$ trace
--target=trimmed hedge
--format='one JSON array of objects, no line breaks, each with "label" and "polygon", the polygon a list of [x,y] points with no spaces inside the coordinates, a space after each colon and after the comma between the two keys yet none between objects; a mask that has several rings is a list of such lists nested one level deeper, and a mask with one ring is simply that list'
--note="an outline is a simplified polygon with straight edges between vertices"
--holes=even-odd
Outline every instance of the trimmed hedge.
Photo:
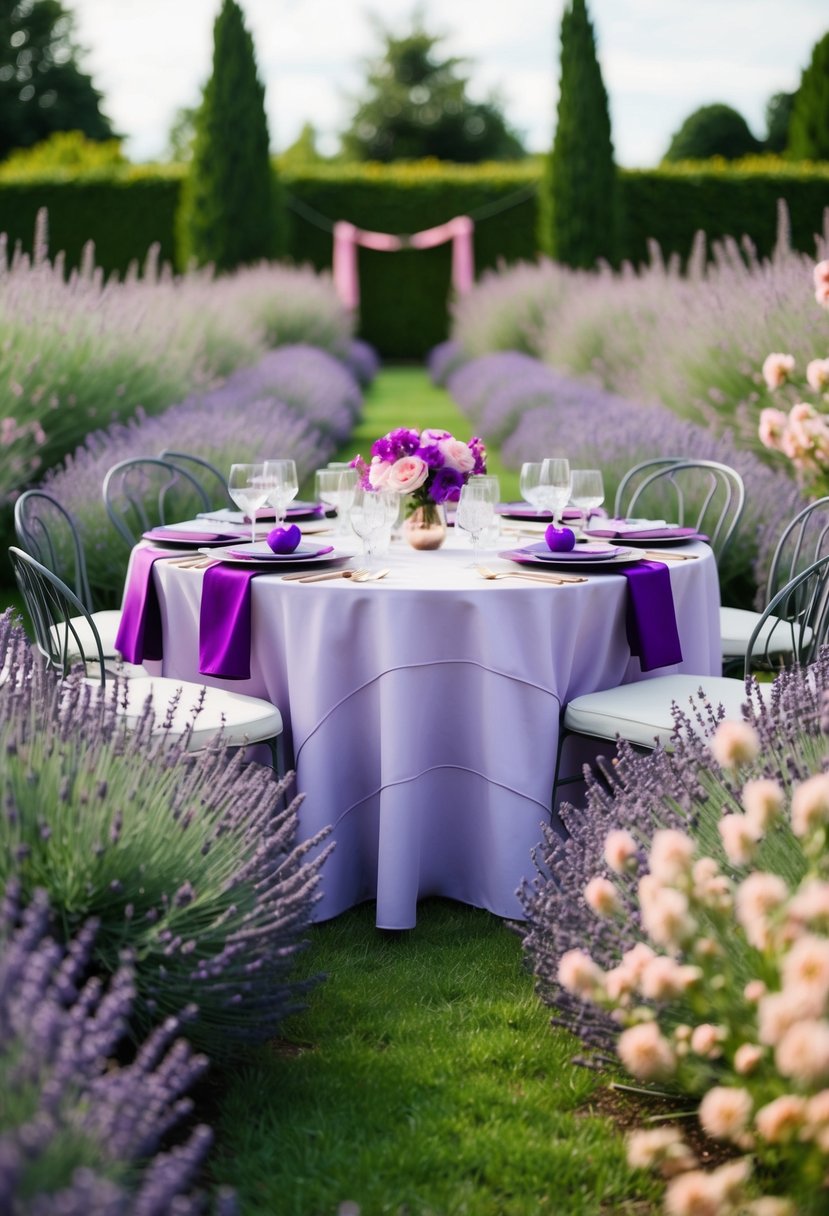
[{"label": "trimmed hedge", "polygon": [[[537,257],[535,188],[541,176],[540,157],[516,164],[448,165],[435,161],[391,165],[311,166],[301,171],[281,170],[281,185],[296,205],[289,218],[288,248],[292,261],[328,270],[332,253],[331,221],[342,218],[368,230],[401,234],[424,230],[462,213],[475,217],[475,271]],[[771,253],[775,241],[778,199],[785,199],[790,214],[793,247],[812,254],[829,200],[829,164],[795,164],[772,158],[750,158],[744,161],[687,163],[651,170],[621,171],[620,183],[625,226],[621,257],[639,265],[646,260],[648,240],[655,240],[665,252],[688,256],[696,232],[702,228],[712,237],[749,235],[761,256]],[[175,216],[183,173],[181,167],[146,167],[112,178],[43,179],[0,183],[0,231],[30,250],[37,211],[48,207],[51,251],[65,250],[69,266],[78,264],[86,240],[95,241],[97,265],[122,274],[135,259],[142,264],[151,243],[158,242],[162,259],[176,263]],[[451,244],[431,250],[390,254],[361,249],[358,254],[361,286],[360,335],[387,358],[420,358],[448,333]]]}]

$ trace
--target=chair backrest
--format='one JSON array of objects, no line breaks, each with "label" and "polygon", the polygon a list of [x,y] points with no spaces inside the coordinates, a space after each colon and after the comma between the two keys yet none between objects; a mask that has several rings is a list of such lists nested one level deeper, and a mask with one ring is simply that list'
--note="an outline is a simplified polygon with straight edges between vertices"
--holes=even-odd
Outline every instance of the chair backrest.
[{"label": "chair backrest", "polygon": [[759,664],[773,670],[795,663],[804,666],[812,662],[829,635],[829,554],[825,554],[792,577],[771,599],[758,620],[746,651],[745,674],[749,674]]},{"label": "chair backrest", "polygon": [[[55,574],[35,558],[13,545],[8,551],[18,585],[30,617],[35,635],[35,643],[47,666],[65,676],[72,667],[80,664],[88,674],[88,663],[97,663],[97,670],[102,686],[105,681],[105,662],[100,637],[91,615],[77,595]],[[90,640],[97,648],[97,659],[84,659],[84,653],[89,654]],[[89,633],[89,637],[80,637],[79,624]]]},{"label": "chair backrest", "polygon": [[159,457],[184,469],[193,475],[211,499],[211,505],[219,507],[234,506],[233,501],[228,494],[226,477],[215,465],[203,458],[190,453],[166,449],[159,453]]},{"label": "chair backrest", "polygon": [[718,562],[722,557],[737,528],[745,504],[745,491],[742,476],[730,466],[714,461],[670,457],[646,461],[625,473],[617,492],[614,509],[615,517],[633,517],[644,514],[664,516],[670,522],[692,527],[708,536]]},{"label": "chair backrest", "polygon": [[799,572],[829,553],[829,497],[823,497],[810,503],[794,516],[781,533],[771,561],[766,589],[765,603],[769,602],[779,590]]},{"label": "chair backrest", "polygon": [[27,490],[15,501],[14,516],[15,531],[19,546],[68,584],[90,612],[94,610],[83,547],[77,525],[73,517],[53,495],[43,490]]},{"label": "chair backrest", "polygon": [[196,511],[210,509],[209,496],[193,475],[170,461],[155,457],[139,457],[122,461],[110,468],[103,481],[103,499],[108,516],[118,532],[131,547],[137,543],[143,533],[152,527],[182,520],[192,516]]}]

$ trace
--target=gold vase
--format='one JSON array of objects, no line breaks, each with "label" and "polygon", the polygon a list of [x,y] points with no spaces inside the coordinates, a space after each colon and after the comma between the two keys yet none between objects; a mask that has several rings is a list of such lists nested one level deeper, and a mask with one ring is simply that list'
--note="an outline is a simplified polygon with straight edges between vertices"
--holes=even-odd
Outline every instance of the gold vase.
[{"label": "gold vase", "polygon": [[446,539],[447,529],[443,507],[437,504],[429,504],[415,507],[404,521],[402,530],[407,542],[414,548],[420,550],[434,550],[440,548]]}]

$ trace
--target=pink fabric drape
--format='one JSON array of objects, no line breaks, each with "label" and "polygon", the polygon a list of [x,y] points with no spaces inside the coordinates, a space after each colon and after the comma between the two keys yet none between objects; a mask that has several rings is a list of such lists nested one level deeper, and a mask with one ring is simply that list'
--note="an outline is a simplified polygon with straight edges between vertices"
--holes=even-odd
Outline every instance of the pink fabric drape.
[{"label": "pink fabric drape", "polygon": [[336,221],[333,232],[334,242],[332,267],[335,290],[343,304],[350,309],[356,309],[359,304],[358,246],[384,252],[394,252],[407,247],[418,249],[432,248],[452,239],[452,287],[460,295],[470,290],[474,280],[474,265],[473,242],[474,223],[469,216],[457,216],[446,223],[404,238],[391,234],[362,230],[347,221]]}]

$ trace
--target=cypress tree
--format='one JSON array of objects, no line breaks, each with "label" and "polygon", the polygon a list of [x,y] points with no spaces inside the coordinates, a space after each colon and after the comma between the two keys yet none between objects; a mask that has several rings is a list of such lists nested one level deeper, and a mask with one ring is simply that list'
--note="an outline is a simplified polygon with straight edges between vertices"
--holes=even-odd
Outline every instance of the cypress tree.
[{"label": "cypress tree", "polygon": [[829,160],[829,32],[814,46],[809,66],[803,71],[799,88],[795,96],[788,131],[788,152],[791,157],[798,159]]},{"label": "cypress tree", "polygon": [[269,138],[264,105],[264,88],[258,79],[253,41],[244,24],[243,14],[235,0],[224,0],[215,24],[212,72],[196,115],[193,154],[183,192],[179,229],[179,245],[185,262],[193,259],[199,264],[213,263],[220,272],[279,254],[281,225],[277,210],[278,190],[269,150]]},{"label": "cypress tree", "polygon": [[576,267],[592,267],[600,257],[616,262],[618,235],[618,192],[607,97],[596,55],[594,35],[585,0],[571,0],[562,15],[560,91],[554,145],[546,160],[539,200],[539,248],[560,262]]}]

